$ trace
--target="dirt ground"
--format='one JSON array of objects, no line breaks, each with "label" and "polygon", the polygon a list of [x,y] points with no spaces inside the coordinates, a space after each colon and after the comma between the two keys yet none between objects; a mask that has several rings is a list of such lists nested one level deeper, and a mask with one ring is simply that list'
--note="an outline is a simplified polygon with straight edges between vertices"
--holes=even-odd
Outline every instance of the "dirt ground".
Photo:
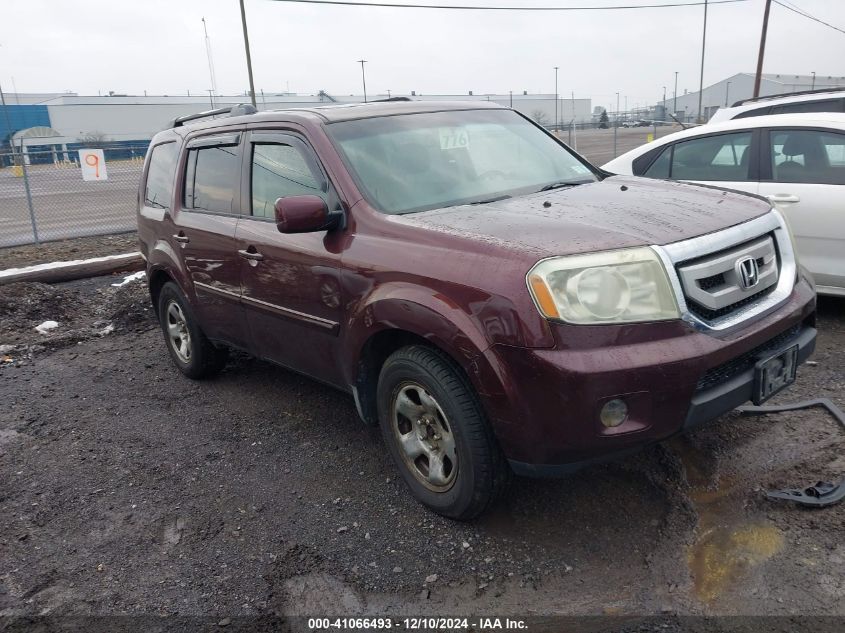
[{"label": "dirt ground", "polygon": [[[680,615],[845,615],[845,503],[814,511],[763,498],[763,488],[800,486],[845,475],[844,432],[822,409],[760,416],[728,415],[694,434],[653,447],[624,461],[593,467],[562,481],[515,480],[498,506],[473,523],[457,524],[426,511],[405,490],[375,431],[360,424],[350,397],[301,376],[237,354],[222,375],[205,383],[186,380],[171,365],[140,281],[117,288],[110,277],[58,285],[18,284],[0,290],[0,617],[45,614],[211,615],[215,619],[282,614],[313,614]],[[825,396],[845,407],[845,300],[821,300],[818,352],[778,403]],[[60,325],[44,335],[33,328],[49,318]]]},{"label": "dirt ground", "polygon": [[0,270],[50,262],[75,260],[134,252],[138,250],[137,234],[134,232],[78,238],[12,247],[0,248]]}]

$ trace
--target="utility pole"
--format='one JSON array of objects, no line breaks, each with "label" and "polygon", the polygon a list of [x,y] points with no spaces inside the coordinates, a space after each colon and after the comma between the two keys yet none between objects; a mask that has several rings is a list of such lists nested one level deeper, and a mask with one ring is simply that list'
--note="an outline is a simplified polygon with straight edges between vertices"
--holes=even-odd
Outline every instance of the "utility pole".
[{"label": "utility pole", "polygon": [[675,71],[675,80],[673,97],[674,101],[673,106],[673,113],[671,114],[675,115],[677,111],[677,93],[678,75],[678,71]]},{"label": "utility pole", "polygon": [[758,57],[753,96],[754,98],[759,97],[760,88],[767,33],[768,23],[771,4],[771,0],[765,0],[765,5],[762,29]]},{"label": "utility pole", "polygon": [[366,79],[365,76],[365,63],[367,63],[367,60],[362,59],[357,62],[361,64],[362,76],[364,102],[367,103]]},{"label": "utility pole", "polygon": [[815,85],[816,73],[814,70],[812,73],[812,81],[811,90],[813,90],[815,89]]},{"label": "utility pole", "polygon": [[509,107],[512,108],[513,108],[513,90],[509,91],[509,100],[510,104]]},{"label": "utility pole", "polygon": [[729,101],[729,90],[731,82],[729,80],[726,85],[725,107],[728,107]]},{"label": "utility pole", "polygon": [[663,104],[665,108],[666,96],[666,86],[663,86]]},{"label": "utility pole", "polygon": [[705,0],[704,5],[704,16],[703,25],[702,46],[700,76],[699,98],[698,103],[698,122],[703,124],[704,118],[702,109],[703,89],[703,78],[705,54],[707,19],[708,5],[708,0]]},{"label": "utility pole", "polygon": [[555,129],[559,131],[559,103],[558,80],[558,73],[559,67],[555,66],[554,68],[555,72]]},{"label": "utility pole", "polygon": [[240,0],[240,8],[242,20],[242,24],[246,56],[249,84],[249,88],[252,106],[257,108],[256,96],[254,86],[253,75],[247,25],[245,13],[244,0]]}]

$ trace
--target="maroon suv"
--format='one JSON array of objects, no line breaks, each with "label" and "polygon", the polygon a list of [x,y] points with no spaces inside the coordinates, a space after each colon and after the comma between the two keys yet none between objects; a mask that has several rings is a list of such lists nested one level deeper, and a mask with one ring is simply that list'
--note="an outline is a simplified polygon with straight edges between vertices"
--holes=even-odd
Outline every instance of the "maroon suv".
[{"label": "maroon suv", "polygon": [[151,294],[173,362],[189,378],[206,377],[223,368],[228,348],[238,348],[350,392],[363,421],[380,425],[387,447],[412,493],[436,512],[459,519],[472,518],[487,507],[509,474],[553,476],[593,461],[626,453],[708,421],[747,401],[761,402],[794,380],[797,366],[811,354],[816,339],[814,284],[797,264],[790,234],[782,216],[759,198],[701,186],[607,175],[516,111],[488,104],[391,102],[255,113],[249,106],[179,119],[152,140],[141,188],[138,221]]}]

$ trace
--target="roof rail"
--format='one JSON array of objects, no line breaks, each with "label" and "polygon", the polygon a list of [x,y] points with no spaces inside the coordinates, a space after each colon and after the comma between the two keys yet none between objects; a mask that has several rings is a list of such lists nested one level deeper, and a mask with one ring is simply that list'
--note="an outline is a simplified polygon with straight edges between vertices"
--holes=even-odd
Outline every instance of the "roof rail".
[{"label": "roof rail", "polygon": [[404,96],[400,96],[396,97],[391,97],[384,99],[370,100],[370,103],[385,102],[408,102],[413,100],[408,97]]},{"label": "roof rail", "polygon": [[179,127],[190,121],[221,115],[236,116],[254,114],[258,111],[255,107],[249,104],[238,104],[234,106],[205,111],[175,118],[169,123],[168,128],[172,128]]},{"label": "roof rail", "polygon": [[845,91],[845,85],[840,87],[827,88],[776,94],[749,98],[735,102],[731,107],[736,107],[745,104],[794,96],[829,93],[834,92],[841,92]]}]

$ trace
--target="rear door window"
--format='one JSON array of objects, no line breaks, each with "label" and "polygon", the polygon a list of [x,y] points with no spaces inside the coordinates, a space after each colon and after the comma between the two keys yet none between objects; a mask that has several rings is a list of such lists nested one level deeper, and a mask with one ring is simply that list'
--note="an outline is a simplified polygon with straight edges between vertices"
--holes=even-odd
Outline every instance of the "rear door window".
[{"label": "rear door window", "polygon": [[144,201],[145,206],[166,209],[170,209],[172,200],[176,161],[178,157],[178,145],[174,141],[154,146],[151,151],[149,164],[145,186]]},{"label": "rear door window", "polygon": [[845,185],[845,134],[832,131],[812,130],[804,130],[772,130],[769,135],[772,176],[774,182],[783,182]]},{"label": "rear door window", "polygon": [[803,102],[778,105],[773,105],[769,114],[804,113],[835,112],[842,112],[842,99],[826,99],[828,100],[807,101]]}]

